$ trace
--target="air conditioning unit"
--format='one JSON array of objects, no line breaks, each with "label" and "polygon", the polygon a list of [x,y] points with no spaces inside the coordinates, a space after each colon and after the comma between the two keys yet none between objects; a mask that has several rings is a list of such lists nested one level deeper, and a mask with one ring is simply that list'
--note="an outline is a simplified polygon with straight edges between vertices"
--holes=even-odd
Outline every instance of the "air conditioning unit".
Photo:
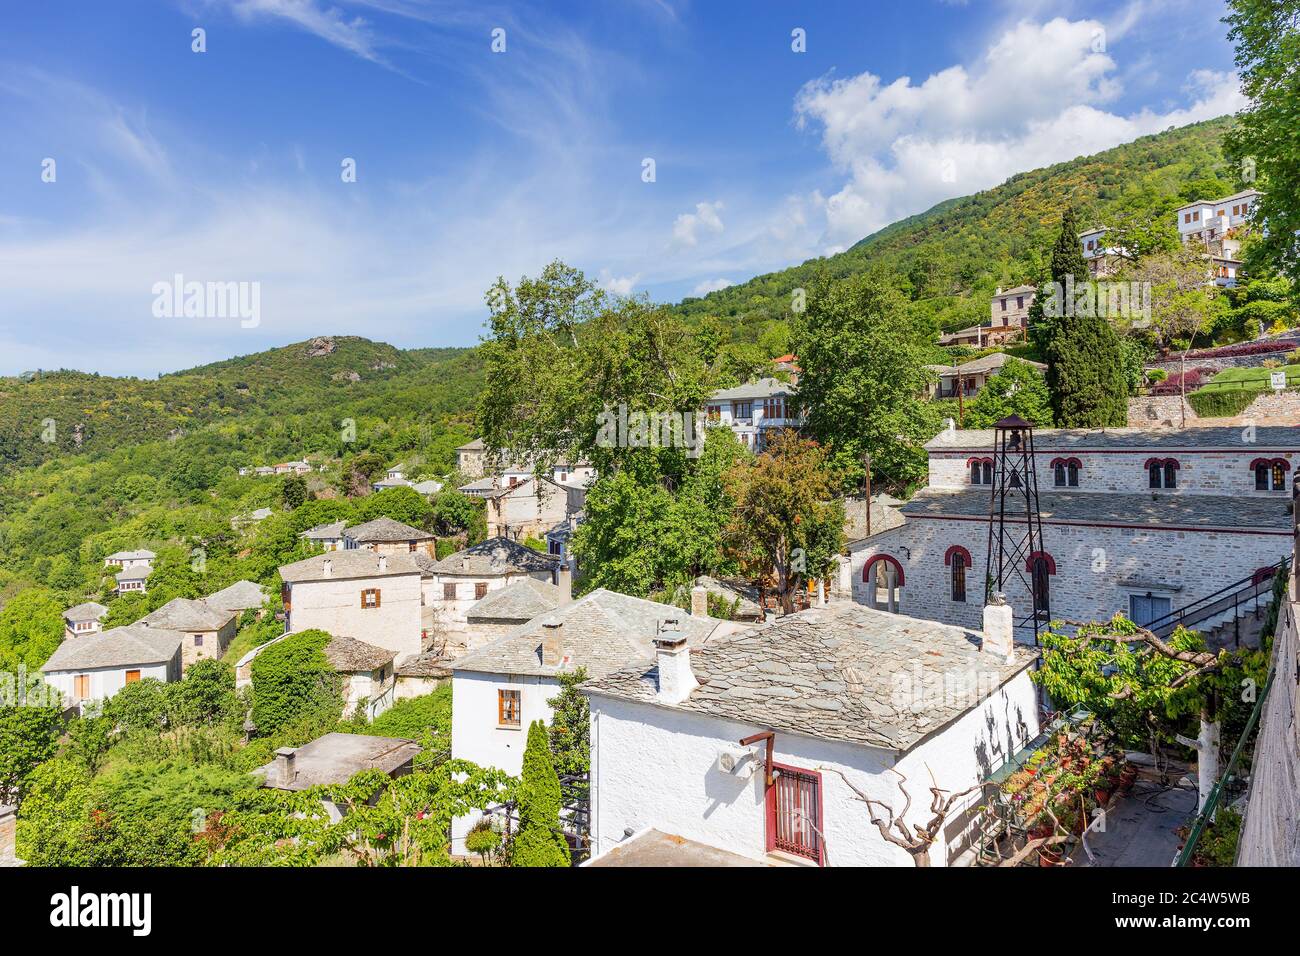
[{"label": "air conditioning unit", "polygon": [[748,749],[738,748],[730,749],[720,751],[717,761],[718,769],[724,773],[739,775],[747,769],[752,773],[752,763],[753,753]]}]

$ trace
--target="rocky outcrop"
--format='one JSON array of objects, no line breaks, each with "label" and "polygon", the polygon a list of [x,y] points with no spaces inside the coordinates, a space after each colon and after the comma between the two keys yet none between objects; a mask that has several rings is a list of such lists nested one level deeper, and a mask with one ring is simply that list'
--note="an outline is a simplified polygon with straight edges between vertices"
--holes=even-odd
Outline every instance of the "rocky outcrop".
[{"label": "rocky outcrop", "polygon": [[332,336],[323,336],[314,338],[307,344],[306,354],[308,358],[322,357],[334,353],[337,349],[337,344]]}]

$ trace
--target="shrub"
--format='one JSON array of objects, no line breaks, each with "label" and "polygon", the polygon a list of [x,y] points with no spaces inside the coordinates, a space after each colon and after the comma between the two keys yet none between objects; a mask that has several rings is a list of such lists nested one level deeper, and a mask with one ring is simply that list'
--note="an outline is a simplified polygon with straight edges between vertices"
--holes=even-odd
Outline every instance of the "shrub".
[{"label": "shrub", "polygon": [[342,714],[343,704],[340,677],[331,668],[323,652],[331,636],[322,630],[308,630],[290,636],[268,647],[253,659],[251,666],[253,717],[259,736],[270,735],[292,723],[319,717],[336,722]]},{"label": "shrub", "polygon": [[1203,389],[1188,395],[1188,401],[1197,415],[1203,418],[1232,417],[1239,415],[1262,393],[1258,390],[1238,389]]},{"label": "shrub", "polygon": [[552,761],[545,725],[539,720],[530,725],[518,794],[519,829],[512,846],[511,865],[522,867],[568,867],[571,861],[568,845],[560,826],[559,814],[561,799],[560,784]]},{"label": "shrub", "polygon": [[501,834],[494,828],[490,819],[485,817],[479,820],[468,833],[465,839],[465,848],[467,852],[478,853],[485,864],[489,856],[497,851],[501,844],[502,840]]}]

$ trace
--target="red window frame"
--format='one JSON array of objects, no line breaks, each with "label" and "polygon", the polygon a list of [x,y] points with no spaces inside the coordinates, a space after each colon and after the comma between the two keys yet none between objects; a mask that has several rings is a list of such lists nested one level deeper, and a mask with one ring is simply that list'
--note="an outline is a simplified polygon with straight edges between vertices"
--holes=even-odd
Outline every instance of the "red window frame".
[{"label": "red window frame", "polygon": [[[772,770],[781,774],[766,790],[765,797],[766,824],[765,829],[766,851],[770,853],[778,850],[815,861],[818,866],[825,866],[825,845],[823,835],[825,831],[823,776],[820,772],[773,762]],[[779,838],[778,817],[781,781],[787,776],[806,778],[815,790],[816,818],[811,835],[815,845],[812,852],[798,848],[791,842]]]}]

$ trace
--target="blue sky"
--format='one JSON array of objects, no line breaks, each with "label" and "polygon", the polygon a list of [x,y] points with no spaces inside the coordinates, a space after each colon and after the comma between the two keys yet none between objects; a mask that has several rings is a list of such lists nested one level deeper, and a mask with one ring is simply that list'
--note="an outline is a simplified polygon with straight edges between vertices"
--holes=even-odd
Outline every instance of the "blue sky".
[{"label": "blue sky", "polygon": [[[614,291],[673,301],[846,247],[875,229],[947,198],[989,188],[1013,174],[1241,107],[1219,1],[1125,0],[1118,2],[726,2],[722,0],[610,0],[538,4],[457,0],[71,0],[13,4],[0,47],[0,373],[59,367],[149,376],[324,334],[356,334],[406,347],[473,344],[483,330],[483,292],[499,273],[513,280],[561,257]],[[156,316],[154,286],[179,274],[187,281],[258,283],[258,319]],[[192,51],[194,28],[206,31],[206,53]],[[356,161],[356,182],[342,181],[343,160]],[[806,52],[791,49],[796,28],[806,35]],[[491,50],[496,29],[504,30],[505,52]],[[642,181],[646,158],[655,160],[655,180]]]}]

